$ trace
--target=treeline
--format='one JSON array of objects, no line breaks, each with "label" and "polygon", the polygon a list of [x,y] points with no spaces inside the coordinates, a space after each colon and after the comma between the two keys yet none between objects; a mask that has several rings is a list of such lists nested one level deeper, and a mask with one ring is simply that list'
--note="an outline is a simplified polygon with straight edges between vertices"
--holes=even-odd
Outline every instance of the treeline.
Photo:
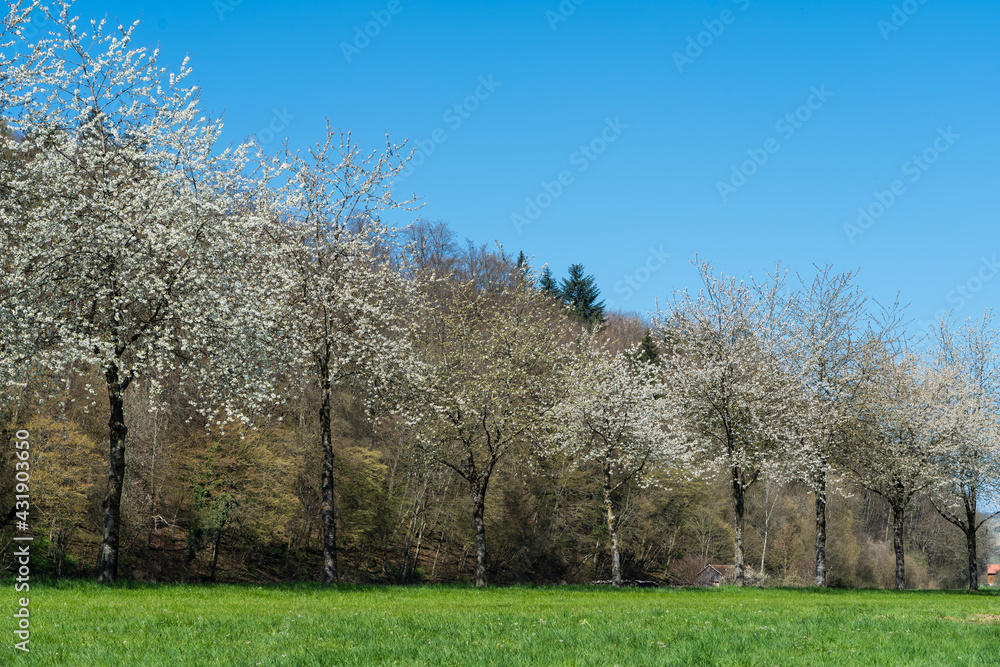
[{"label": "treeline", "polygon": [[[0,420],[4,443],[0,489],[4,544],[27,526],[55,576],[246,580],[552,582],[643,579],[690,585],[707,563],[731,564],[734,584],[977,587],[992,540],[981,538],[998,492],[997,341],[991,314],[956,326],[944,321],[936,337],[916,347],[904,334],[902,308],[872,305],[849,274],[826,268],[793,281],[780,268],[764,280],[740,280],[697,262],[703,289],[679,294],[649,318],[606,312],[593,278],[577,263],[560,279],[522,254],[515,260],[499,248],[457,243],[448,225],[421,220],[397,230],[382,222],[388,212],[412,211],[416,202],[397,197],[392,185],[409,158],[402,144],[369,153],[333,128],[309,151],[268,154],[252,141],[222,150],[215,145],[221,125],[199,111],[186,63],[171,74],[155,52],[131,47],[132,27],[82,29],[66,8],[47,16],[53,32],[29,43],[20,29],[36,8],[14,4],[6,20],[0,59],[0,370],[4,378]],[[30,477],[29,501],[18,499],[17,474]]]}]

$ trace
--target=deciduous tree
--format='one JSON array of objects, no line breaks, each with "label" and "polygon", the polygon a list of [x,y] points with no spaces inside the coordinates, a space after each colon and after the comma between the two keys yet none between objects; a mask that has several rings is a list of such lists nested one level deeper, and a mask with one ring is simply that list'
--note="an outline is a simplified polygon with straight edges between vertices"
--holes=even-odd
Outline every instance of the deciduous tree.
[{"label": "deciduous tree", "polygon": [[338,581],[331,403],[335,392],[349,385],[368,398],[394,384],[403,383],[414,367],[410,353],[411,328],[419,319],[419,301],[412,282],[406,279],[392,262],[392,232],[379,218],[385,210],[409,208],[413,201],[396,201],[390,188],[405,163],[400,147],[386,139],[384,151],[364,152],[348,133],[338,133],[328,126],[326,139],[310,149],[308,157],[290,153],[285,156],[289,176],[277,199],[278,214],[270,226],[276,242],[271,287],[263,297],[276,300],[282,330],[269,347],[268,355],[282,359],[294,375],[317,385],[319,392],[319,446],[322,452],[323,583]]},{"label": "deciduous tree", "polygon": [[221,125],[198,110],[196,88],[185,83],[191,71],[185,60],[177,72],[169,72],[159,63],[159,52],[131,46],[135,25],[108,30],[102,20],[83,28],[65,3],[48,15],[53,32],[36,44],[20,43],[14,46],[36,54],[29,67],[3,82],[3,115],[16,135],[2,135],[3,149],[21,156],[21,167],[7,183],[13,195],[4,198],[5,294],[18,294],[15,322],[27,323],[45,344],[35,349],[31,359],[54,369],[74,363],[101,369],[109,407],[109,473],[98,575],[105,583],[117,579],[121,496],[126,468],[125,394],[136,377],[192,360],[214,347],[225,319],[241,308],[241,281],[231,279],[231,270],[253,255],[247,242],[254,237],[254,224],[241,197],[241,152],[214,151]]},{"label": "deciduous tree", "polygon": [[934,464],[945,441],[954,432],[957,409],[949,394],[955,376],[947,370],[923,364],[916,355],[905,350],[894,350],[878,337],[873,335],[858,352],[852,380],[852,417],[846,427],[845,444],[839,462],[853,473],[854,478],[865,488],[881,497],[891,509],[895,560],[895,588],[905,588],[904,522],[907,510],[916,494],[936,484]]},{"label": "deciduous tree", "polygon": [[743,536],[746,492],[767,468],[775,473],[796,467],[789,460],[802,451],[794,447],[799,438],[794,417],[804,409],[804,393],[796,378],[784,367],[778,351],[789,308],[783,293],[783,277],[777,273],[764,283],[747,283],[723,274],[716,275],[708,263],[697,264],[704,287],[696,297],[687,292],[679,293],[668,311],[659,310],[652,323],[671,350],[670,356],[661,356],[665,374],[682,412],[678,423],[683,424],[701,452],[705,470],[728,471],[734,514],[734,546],[737,585],[745,584],[745,566]]},{"label": "deciduous tree", "polygon": [[857,272],[834,273],[829,265],[818,270],[810,282],[799,277],[800,290],[792,301],[785,349],[791,372],[798,375],[807,391],[810,408],[798,416],[808,421],[803,426],[803,433],[811,433],[813,437],[803,438],[802,445],[810,449],[812,455],[801,459],[807,466],[802,477],[815,493],[815,573],[817,586],[827,586],[826,537],[828,477],[831,472],[831,461],[840,443],[845,415],[846,376],[849,370],[857,336],[857,327],[865,302],[863,294],[853,283]]},{"label": "deciduous tree", "polygon": [[545,296],[524,284],[522,274],[507,260],[508,275],[484,289],[477,289],[475,282],[457,283],[443,302],[431,311],[421,346],[427,374],[419,395],[407,405],[411,422],[416,423],[419,447],[433,460],[453,470],[467,486],[471,503],[476,549],[475,583],[480,587],[488,584],[485,509],[490,484],[498,468],[512,457],[542,444],[545,417],[556,403],[561,385],[556,374],[565,360],[563,316]]},{"label": "deciduous tree", "polygon": [[987,310],[982,319],[965,321],[954,331],[945,320],[936,332],[935,362],[953,371],[956,384],[952,398],[957,415],[954,431],[946,438],[935,462],[940,481],[932,497],[937,512],[964,533],[968,554],[968,585],[971,592],[979,588],[978,533],[988,520],[1000,513],[995,511],[984,516],[979,513],[982,506],[993,508],[1000,492],[1000,362],[1000,336],[993,326],[995,316],[993,310]]},{"label": "deciduous tree", "polygon": [[630,354],[614,353],[601,344],[592,333],[582,338],[580,349],[563,376],[567,394],[553,412],[555,449],[581,464],[594,462],[600,472],[604,511],[609,536],[613,586],[622,586],[621,563],[617,523],[621,491],[631,481],[643,486],[657,482],[672,470],[675,475],[689,464],[689,450],[684,446],[682,430],[677,426],[673,399],[659,380],[658,367],[640,358],[637,349]]}]

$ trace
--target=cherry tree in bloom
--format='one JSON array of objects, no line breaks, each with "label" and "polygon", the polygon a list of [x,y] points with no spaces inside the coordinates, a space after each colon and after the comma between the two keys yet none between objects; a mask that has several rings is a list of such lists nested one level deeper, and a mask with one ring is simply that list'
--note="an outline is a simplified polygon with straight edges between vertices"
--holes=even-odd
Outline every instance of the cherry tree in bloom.
[{"label": "cherry tree in bloom", "polygon": [[797,417],[806,420],[801,429],[803,433],[813,435],[802,439],[802,445],[813,455],[800,458],[806,467],[800,476],[815,492],[815,566],[816,586],[827,586],[826,537],[828,479],[831,473],[832,460],[841,443],[845,413],[844,393],[849,389],[845,379],[849,370],[857,335],[857,325],[863,311],[865,300],[861,290],[852,284],[857,272],[834,273],[829,265],[818,271],[809,283],[800,277],[800,289],[791,301],[790,315],[786,322],[788,327],[783,345],[786,351],[784,356],[791,372],[799,376],[808,393],[810,409],[798,413]]},{"label": "cherry tree in bloom", "polygon": [[579,351],[564,373],[563,381],[568,393],[553,411],[553,451],[565,454],[578,464],[595,463],[601,474],[604,510],[609,534],[613,585],[622,586],[622,579],[617,524],[621,490],[631,482],[644,486],[657,483],[667,475],[676,475],[690,464],[690,452],[681,436],[683,432],[676,423],[675,402],[660,379],[658,366],[640,359],[638,350],[616,354],[600,343],[595,333],[582,337]]},{"label": "cherry tree in bloom", "polygon": [[[44,332],[27,319],[29,314],[22,304],[31,302],[32,298],[24,275],[16,270],[12,254],[4,251],[0,256],[0,379],[0,398],[22,383],[24,365],[32,359],[34,350],[44,346]],[[0,110],[17,105],[19,88],[18,81],[34,68],[38,53],[33,49],[24,50],[15,48],[20,45],[20,33],[37,4],[18,1],[8,3],[8,11],[0,25]],[[24,155],[8,146],[19,137],[9,128],[9,120],[0,114],[0,135],[2,143],[0,150],[0,249],[13,248],[19,243],[25,228],[19,219],[19,209],[25,204],[24,197],[9,185],[17,179],[17,172],[23,168]]]},{"label": "cherry tree in bloom", "polygon": [[405,164],[399,147],[388,142],[383,151],[365,152],[347,135],[328,128],[326,139],[309,150],[308,156],[287,153],[283,161],[285,184],[277,193],[274,206],[277,213],[271,223],[273,265],[268,272],[267,299],[277,299],[276,319],[281,325],[270,345],[270,358],[278,358],[294,374],[319,388],[319,446],[322,452],[321,488],[324,559],[322,581],[327,584],[339,580],[336,540],[332,406],[335,391],[349,385],[371,399],[385,398],[388,390],[412,385],[417,365],[409,344],[421,302],[412,282],[392,263],[393,231],[380,222],[380,214],[390,209],[410,209],[413,201],[396,201],[389,188]]},{"label": "cherry tree in bloom", "polygon": [[420,346],[426,368],[419,394],[406,404],[409,423],[415,427],[418,447],[428,458],[454,471],[468,487],[476,546],[475,585],[488,585],[485,508],[490,483],[499,467],[516,455],[526,455],[544,443],[547,416],[557,403],[562,387],[558,374],[568,355],[563,340],[566,336],[566,318],[545,295],[525,284],[522,272],[505,259],[506,273],[476,287],[476,279],[446,282],[439,306],[429,311]]},{"label": "cherry tree in bloom", "polygon": [[942,322],[935,339],[935,363],[953,372],[956,379],[952,406],[957,412],[954,430],[945,441],[935,461],[939,481],[932,496],[936,509],[943,517],[962,531],[965,537],[968,556],[968,583],[970,591],[979,590],[978,531],[999,512],[980,513],[982,507],[995,508],[1000,496],[1000,334],[993,328],[995,313],[988,309],[980,320],[967,320],[955,329]]},{"label": "cherry tree in bloom", "polygon": [[960,404],[953,400],[956,377],[951,369],[924,364],[912,351],[893,349],[876,332],[858,349],[851,375],[851,418],[845,425],[845,446],[841,452],[839,463],[850,470],[857,482],[886,501],[892,514],[895,561],[895,588],[905,588],[904,522],[906,510],[916,494],[932,487],[937,481],[934,465],[944,445],[955,431],[961,411]]},{"label": "cherry tree in bloom", "polygon": [[805,420],[795,418],[810,406],[798,378],[788,372],[781,358],[781,341],[788,312],[783,278],[777,274],[764,283],[748,283],[722,274],[716,275],[708,263],[697,265],[705,287],[696,297],[686,292],[677,295],[669,311],[658,310],[652,322],[672,353],[663,357],[665,379],[677,401],[680,417],[699,453],[701,470],[726,473],[730,477],[734,515],[734,539],[736,582],[742,586],[746,582],[743,537],[746,493],[765,472],[780,478],[806,466],[798,458],[812,454],[800,444],[804,436],[800,427]]},{"label": "cherry tree in bloom", "polygon": [[[98,576],[105,583],[117,579],[121,497],[126,467],[126,394],[137,376],[163,376],[177,364],[194,362],[216,346],[222,330],[246,330],[226,323],[248,301],[234,273],[253,259],[253,238],[259,225],[243,197],[246,187],[239,176],[245,164],[245,151],[214,151],[221,125],[198,111],[196,88],[186,83],[191,71],[185,61],[175,73],[160,65],[158,51],[132,47],[133,25],[108,28],[103,21],[82,25],[65,2],[46,14],[52,27],[48,35],[31,45],[20,39],[12,48],[34,54],[27,67],[3,80],[2,114],[9,132],[0,136],[0,151],[16,157],[19,167],[4,184],[10,190],[2,208],[5,248],[3,293],[17,296],[15,321],[4,318],[4,340],[10,327],[29,323],[37,346],[31,360],[56,371],[71,365],[100,369],[109,405],[109,468]],[[11,356],[5,344],[3,358]]]},{"label": "cherry tree in bloom", "polygon": [[0,21],[0,90],[7,90],[10,82],[19,78],[25,71],[29,69],[36,54],[33,49],[24,49],[14,48],[20,43],[22,31],[38,8],[38,1],[7,0],[7,12]]}]

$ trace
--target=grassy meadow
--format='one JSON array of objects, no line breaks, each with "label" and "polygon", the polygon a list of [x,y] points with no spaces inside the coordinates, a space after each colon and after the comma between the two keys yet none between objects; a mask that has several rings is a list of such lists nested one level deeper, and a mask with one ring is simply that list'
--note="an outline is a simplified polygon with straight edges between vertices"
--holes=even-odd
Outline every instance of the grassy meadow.
[{"label": "grassy meadow", "polygon": [[[409,665],[868,665],[1000,665],[1000,594],[993,590],[976,595],[944,591],[864,591],[768,589],[644,589],[616,590],[592,587],[516,587],[481,590],[462,586],[392,587],[353,586],[325,589],[318,586],[176,585],[123,584],[108,588],[87,581],[31,585],[31,654],[13,650],[11,610],[6,613],[4,665]],[[13,608],[13,585],[7,582],[6,610]]]}]

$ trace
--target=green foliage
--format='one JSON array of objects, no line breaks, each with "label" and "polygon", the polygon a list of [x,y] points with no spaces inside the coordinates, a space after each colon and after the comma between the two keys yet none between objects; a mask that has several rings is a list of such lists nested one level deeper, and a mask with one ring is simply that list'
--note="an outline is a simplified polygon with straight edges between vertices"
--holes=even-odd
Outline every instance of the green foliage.
[{"label": "green foliage", "polygon": [[359,559],[357,565],[365,572],[375,571],[383,550],[379,538],[385,535],[392,519],[385,494],[386,480],[388,471],[380,452],[363,447],[354,446],[338,450],[335,459],[335,474],[340,490],[338,494],[339,502],[335,507],[341,532],[340,537],[345,545],[356,551]]},{"label": "green foliage", "polygon": [[659,354],[659,349],[656,343],[653,339],[651,331],[647,328],[645,333],[637,347],[624,353],[633,365],[637,363],[647,363],[657,366],[661,365]]},{"label": "green foliage", "polygon": [[[44,415],[36,415],[26,425],[32,436],[34,459],[31,472],[31,524],[45,528],[46,542],[45,548],[51,559],[55,575],[62,575],[67,564],[72,564],[74,559],[69,553],[70,545],[79,525],[87,523],[87,497],[95,489],[95,481],[102,480],[89,461],[95,450],[95,443],[72,421],[54,419]],[[39,543],[36,553],[44,553]]]},{"label": "green foliage", "polygon": [[599,300],[599,290],[593,275],[585,275],[583,264],[574,264],[569,267],[569,276],[563,279],[560,289],[563,300],[571,307],[580,320],[589,325],[600,324],[605,320],[604,307],[604,302]]},{"label": "green foliage", "polygon": [[640,344],[639,355],[638,357],[640,361],[657,365],[660,365],[658,347],[652,337],[651,331],[648,328]]},{"label": "green foliage", "polygon": [[561,293],[557,283],[553,276],[549,267],[545,265],[539,279],[539,286],[542,291],[548,295],[554,297],[561,298]]},{"label": "green foliage", "polygon": [[193,498],[193,510],[187,545],[187,558],[189,562],[194,560],[199,549],[206,543],[218,543],[223,532],[239,510],[239,502],[234,494],[235,488],[231,478],[223,471],[217,470],[217,457],[220,447],[217,443],[212,445],[202,462],[202,466],[192,480]]}]

